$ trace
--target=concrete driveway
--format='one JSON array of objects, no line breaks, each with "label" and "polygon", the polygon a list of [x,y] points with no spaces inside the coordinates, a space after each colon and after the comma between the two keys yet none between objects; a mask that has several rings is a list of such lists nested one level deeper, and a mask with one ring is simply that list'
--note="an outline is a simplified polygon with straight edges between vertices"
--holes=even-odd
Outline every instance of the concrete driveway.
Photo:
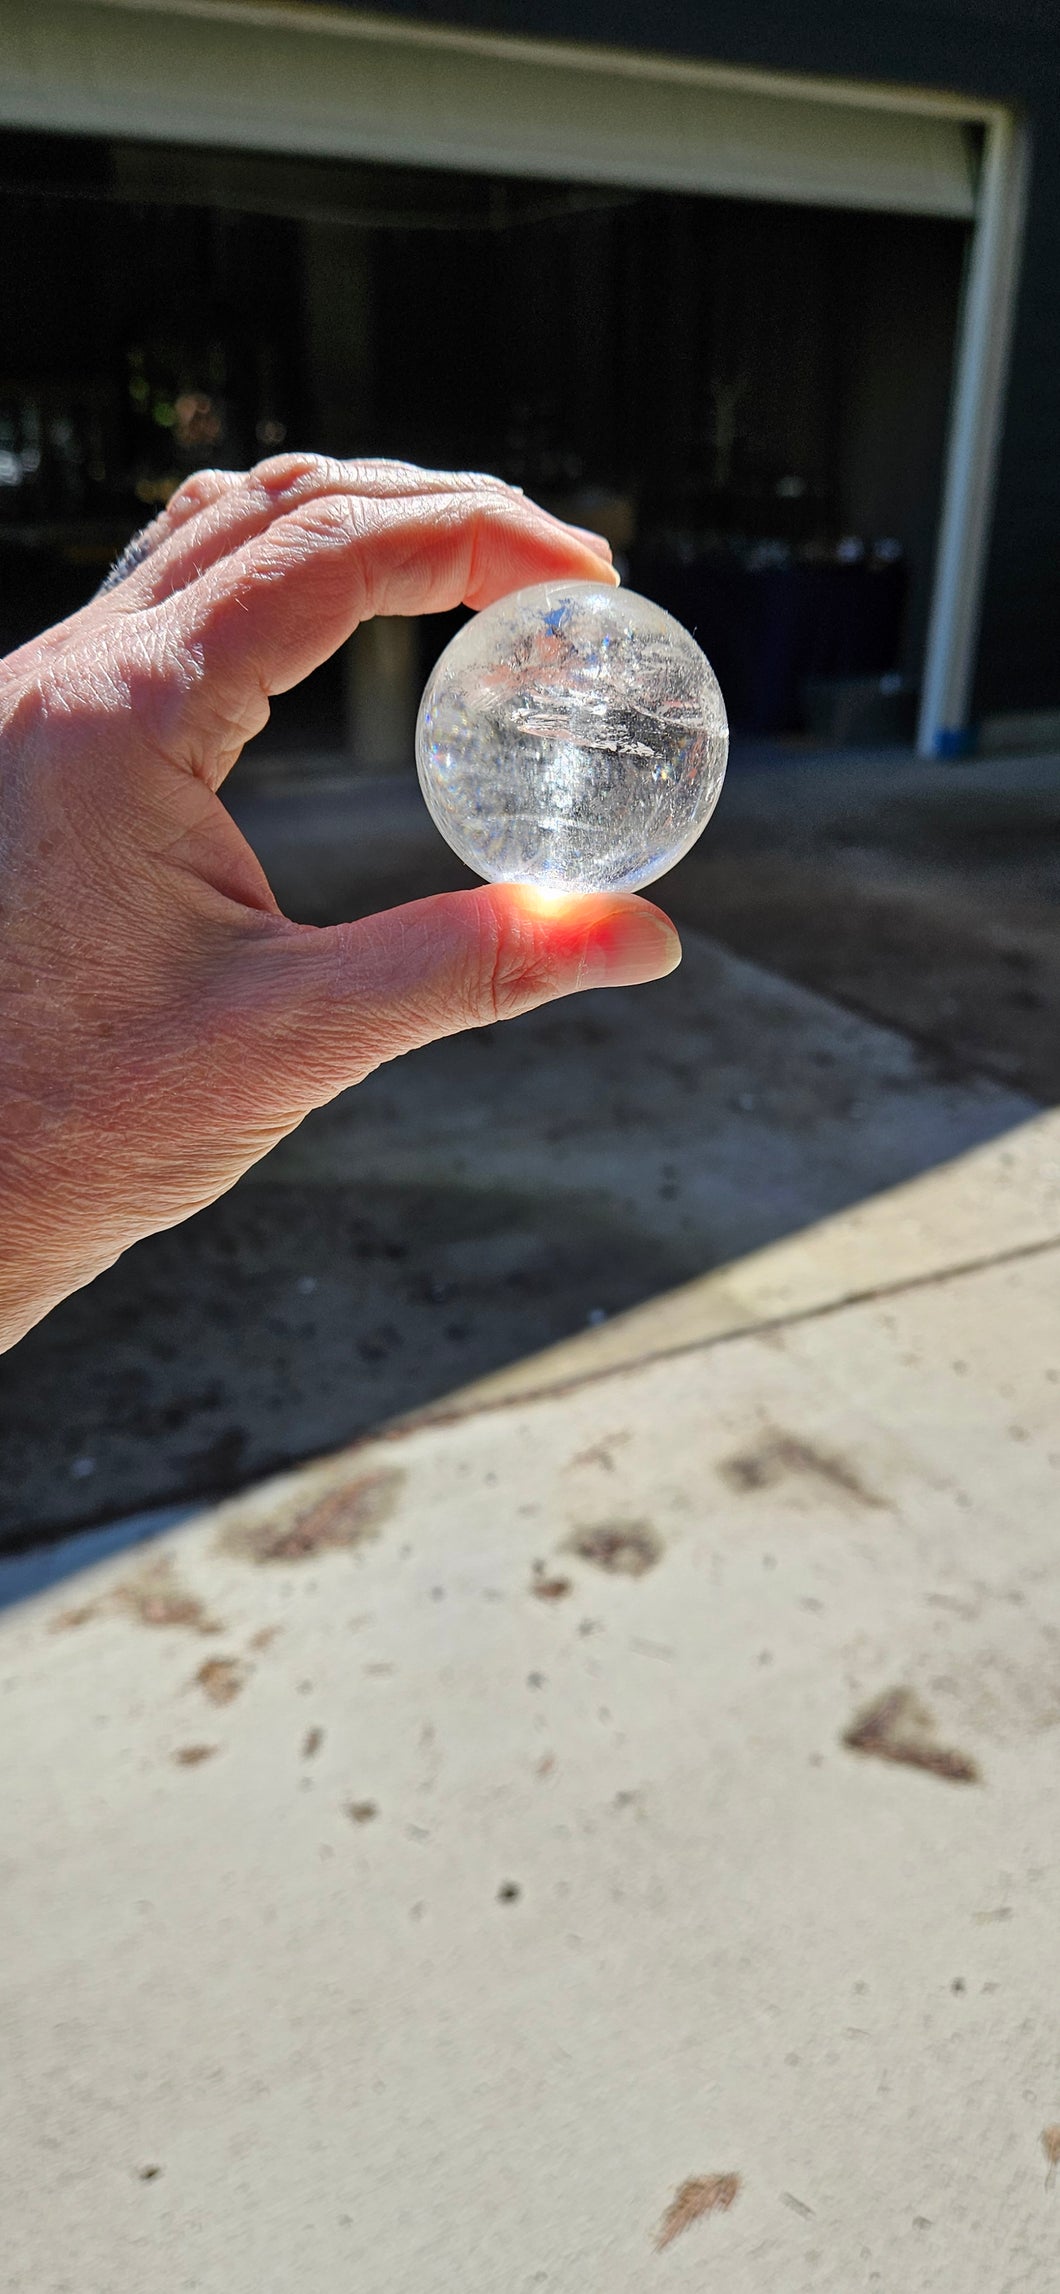
[{"label": "concrete driveway", "polygon": [[1054,1966],[1060,1907],[1060,1582],[1058,1578],[1060,1127],[1050,1115],[887,1195],[583,1336],[509,1385],[472,1389],[428,1418],[269,1484],[8,1614],[0,1649],[7,1746],[2,1872],[4,2283],[15,2294],[246,2294],[357,2293],[599,2294],[1044,2294],[1055,2285],[1060,2203],[1060,2022]]},{"label": "concrete driveway", "polygon": [[[1005,1131],[1060,1095],[1056,1010],[1060,993],[1060,761],[1044,757],[928,767],[898,753],[822,756],[790,750],[735,755],[721,806],[705,840],[659,890],[687,930],[685,970],[658,989],[582,1002],[418,1056],[337,1103],[201,1219],[146,1243],[57,1313],[5,1363],[0,1399],[0,1550],[140,1509],[221,1493],[410,1410],[615,1313]],[[352,913],[467,879],[432,827],[413,781],[313,778],[255,790],[253,770],[231,799],[289,912],[312,919]]]},{"label": "concrete driveway", "polygon": [[1026,1093],[950,1067],[933,1053],[725,952],[692,929],[680,973],[653,988],[591,997],[423,1052],[383,1072],[309,1121],[221,1202],[192,1222],[141,1245],[91,1288],[68,1302],[6,1359],[0,1418],[0,1536],[10,1544],[146,1507],[213,1494],[354,1436],[680,1283],[1012,1129],[1035,1111]]},{"label": "concrete driveway", "polygon": [[[586,1002],[410,1060],[315,1120],[207,1220],[143,1248],[9,1357],[7,1463],[11,1541],[234,1481],[302,1451],[346,1445],[151,1537],[152,1517],[0,1565],[0,1697],[7,1749],[0,1861],[0,2103],[5,2285],[14,2294],[291,2294],[452,2294],[1052,2294],[1060,2232],[1060,2023],[1053,1966],[1060,1913],[1060,1383],[1060,1134],[1042,997],[1054,958],[1052,862],[1034,857],[1024,918],[994,843],[970,887],[880,845],[862,800],[834,788],[809,842],[775,791],[768,867],[748,796],[730,870],[703,853],[683,974],[654,991]],[[792,927],[799,878],[862,932]],[[402,847],[398,804],[393,891],[438,862]],[[1029,770],[1019,805],[1045,818],[1053,788]],[[707,907],[743,956],[703,937]]]}]

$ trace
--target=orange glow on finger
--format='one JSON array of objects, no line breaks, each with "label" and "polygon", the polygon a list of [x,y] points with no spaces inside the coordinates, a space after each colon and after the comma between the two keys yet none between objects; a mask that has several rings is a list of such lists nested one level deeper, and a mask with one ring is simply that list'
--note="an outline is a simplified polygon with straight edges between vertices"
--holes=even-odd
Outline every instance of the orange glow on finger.
[{"label": "orange glow on finger", "polygon": [[554,918],[565,908],[572,907],[585,899],[586,895],[566,886],[550,887],[527,884],[514,884],[508,888],[517,895],[521,906],[530,914],[539,914]]}]

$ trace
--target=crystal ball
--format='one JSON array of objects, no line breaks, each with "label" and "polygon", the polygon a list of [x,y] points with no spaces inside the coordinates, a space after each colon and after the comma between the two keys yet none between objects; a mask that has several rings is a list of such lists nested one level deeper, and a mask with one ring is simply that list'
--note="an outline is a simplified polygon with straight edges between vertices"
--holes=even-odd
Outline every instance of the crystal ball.
[{"label": "crystal ball", "polygon": [[659,877],[690,849],[716,806],[727,760],[728,730],[722,694],[708,660],[688,632],[660,607],[630,590],[585,582],[552,582],[508,595],[471,618],[442,653],[423,695],[416,730],[417,769],[426,804],[443,837],[470,868],[486,880],[520,882],[554,893],[637,889]]}]

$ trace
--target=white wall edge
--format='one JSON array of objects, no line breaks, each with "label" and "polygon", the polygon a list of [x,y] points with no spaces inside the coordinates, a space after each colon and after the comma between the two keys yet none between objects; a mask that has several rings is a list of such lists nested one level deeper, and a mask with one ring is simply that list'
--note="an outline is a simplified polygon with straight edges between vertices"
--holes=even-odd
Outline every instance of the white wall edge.
[{"label": "white wall edge", "polygon": [[1024,122],[1010,111],[997,119],[987,132],[978,215],[965,285],[957,352],[933,595],[925,655],[917,746],[921,756],[959,754],[968,743],[973,682],[1022,250],[1029,162],[1029,136]]},{"label": "white wall edge", "polygon": [[1007,116],[1003,104],[949,90],[769,71],[636,50],[429,25],[372,13],[322,6],[285,6],[262,0],[89,0],[89,4],[131,13],[173,15],[296,30],[324,37],[377,42],[611,75],[836,104],[841,107],[897,111],[986,126]]}]

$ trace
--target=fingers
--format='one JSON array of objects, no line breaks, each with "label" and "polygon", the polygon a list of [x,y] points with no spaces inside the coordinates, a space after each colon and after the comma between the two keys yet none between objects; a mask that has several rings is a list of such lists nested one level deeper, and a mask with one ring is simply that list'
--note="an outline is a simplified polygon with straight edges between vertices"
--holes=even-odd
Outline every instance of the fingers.
[{"label": "fingers", "polygon": [[240,949],[237,986],[241,1032],[254,1040],[268,1088],[293,1106],[319,1105],[384,1062],[444,1036],[517,1015],[578,990],[638,984],[665,976],[681,961],[678,934],[660,910],[637,896],[602,894],[549,903],[525,886],[493,885],[479,890],[436,896],[354,923],[318,930],[286,927],[286,935],[267,928]]},{"label": "fingers", "polygon": [[[129,548],[142,554],[120,576],[137,575],[125,588],[123,602],[129,609],[159,602],[265,531],[278,519],[314,501],[344,498],[370,501],[482,494],[516,503],[524,499],[519,489],[479,473],[434,472],[409,464],[386,461],[343,462],[312,454],[287,454],[262,463],[245,473],[198,471],[178,489],[159,518]],[[603,561],[610,561],[609,544],[581,528],[571,528],[535,506],[535,516],[588,544]]]},{"label": "fingers", "polygon": [[182,665],[185,690],[178,723],[168,726],[167,741],[182,741],[188,764],[217,784],[267,716],[267,696],[288,690],[333,653],[363,618],[373,616],[443,611],[463,602],[477,609],[516,588],[550,579],[618,580],[592,547],[509,490],[478,484],[464,489],[400,495],[333,492],[313,496],[271,523],[155,609]]},{"label": "fingers", "polygon": [[123,602],[141,604],[159,594],[158,568],[177,530],[198,516],[214,502],[236,491],[243,482],[241,473],[203,470],[194,474],[171,498],[165,509],[132,537],[103,581],[92,602],[108,596],[119,585],[138,575],[140,579]]}]

